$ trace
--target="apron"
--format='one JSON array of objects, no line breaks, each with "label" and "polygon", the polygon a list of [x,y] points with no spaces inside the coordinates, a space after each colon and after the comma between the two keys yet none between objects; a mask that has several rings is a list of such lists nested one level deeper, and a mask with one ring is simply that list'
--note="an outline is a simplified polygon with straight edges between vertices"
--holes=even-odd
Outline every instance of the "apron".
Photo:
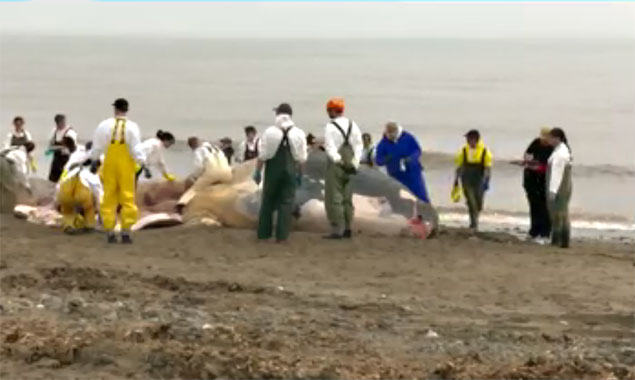
[{"label": "apron", "polygon": [[17,136],[14,134],[13,133],[11,138],[10,145],[13,146],[21,146],[28,142],[29,141],[25,133],[23,136]]},{"label": "apron", "polygon": [[243,160],[246,161],[257,158],[259,153],[258,150],[258,141],[257,139],[254,143],[254,149],[250,149],[248,144],[246,142],[245,145],[245,150]]},{"label": "apron", "polygon": [[[62,175],[65,166],[70,156],[62,149],[57,149],[54,153],[49,175],[48,179],[52,182],[57,183]],[[57,133],[56,131],[54,134],[51,146],[63,148],[63,139],[71,129],[70,127],[67,127],[62,135],[59,140],[55,140]]]}]

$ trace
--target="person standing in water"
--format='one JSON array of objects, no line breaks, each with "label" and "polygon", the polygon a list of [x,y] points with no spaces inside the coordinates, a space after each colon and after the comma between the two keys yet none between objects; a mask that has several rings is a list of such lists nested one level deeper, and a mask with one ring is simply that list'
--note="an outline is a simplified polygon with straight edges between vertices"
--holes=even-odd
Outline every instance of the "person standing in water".
[{"label": "person standing in water", "polygon": [[66,116],[62,114],[57,114],[54,119],[56,125],[51,135],[47,155],[53,153],[53,158],[48,179],[54,183],[58,182],[63,172],[64,167],[69,159],[71,153],[64,147],[64,138],[68,137],[72,139],[77,143],[77,134],[72,127],[67,124]]},{"label": "person standing in water", "polygon": [[244,129],[246,138],[240,143],[236,157],[236,162],[239,163],[248,161],[253,159],[257,159],[259,154],[259,140],[257,137],[257,131],[255,127],[251,126],[248,126]]},{"label": "person standing in water", "polygon": [[258,159],[253,177],[258,185],[262,179],[262,169],[264,165],[264,180],[257,235],[259,240],[267,240],[271,238],[273,233],[273,214],[277,211],[277,219],[275,235],[277,243],[287,240],[291,226],[296,187],[301,185],[302,167],[307,158],[307,146],[305,133],[295,125],[292,119],[292,109],[290,105],[282,102],[275,110],[276,116],[275,125],[266,129],[261,139]]},{"label": "person standing in water", "polygon": [[551,219],[552,228],[551,237],[551,244],[563,248],[569,248],[570,242],[570,233],[569,204],[572,193],[572,154],[564,131],[559,128],[553,128],[549,134],[551,145],[555,148],[548,160],[547,179],[548,203]]},{"label": "person standing in water", "polygon": [[[121,242],[125,244],[133,243],[129,230],[137,220],[138,212],[135,200],[135,178],[136,166],[144,166],[146,158],[141,147],[139,126],[127,118],[129,107],[127,99],[119,98],[113,104],[115,117],[107,119],[100,123],[95,132],[91,154],[91,160],[96,163],[99,162],[100,156],[105,153],[102,169],[104,193],[100,208],[104,229],[106,230],[108,243],[116,243],[117,239],[114,232],[118,207],[121,206]],[[94,163],[92,170],[96,173],[96,168]]]},{"label": "person standing in water", "polygon": [[550,128],[542,128],[539,137],[534,139],[525,151],[523,162],[524,166],[523,180],[523,184],[528,200],[530,211],[530,228],[528,234],[529,238],[539,244],[545,244],[549,238],[551,233],[551,223],[547,203],[547,193],[546,176],[549,158],[554,150],[550,142]]},{"label": "person standing in water", "polygon": [[456,172],[454,183],[457,187],[460,180],[466,200],[469,211],[470,223],[469,228],[474,231],[478,230],[479,215],[483,208],[484,197],[485,193],[489,188],[493,158],[491,151],[485,147],[478,130],[470,130],[465,136],[466,140],[466,144],[458,151],[455,157]]},{"label": "person standing in water", "polygon": [[11,147],[18,147],[22,146],[27,142],[33,142],[32,138],[30,134],[24,127],[25,121],[21,116],[17,116],[13,119],[13,123],[12,129],[8,134],[5,140],[4,144],[4,148],[7,149]]},{"label": "person standing in water", "polygon": [[161,130],[158,130],[155,137],[146,140],[141,143],[141,148],[146,158],[145,166],[143,169],[146,178],[151,178],[152,176],[150,169],[152,167],[158,169],[166,180],[172,182],[177,178],[174,175],[169,173],[167,167],[164,156],[164,149],[170,148],[175,142],[175,137],[169,132],[165,132]]},{"label": "person standing in water", "polygon": [[333,98],[327,102],[327,110],[330,120],[325,127],[325,141],[324,145],[327,156],[327,161],[325,185],[325,205],[327,217],[332,232],[324,238],[331,239],[352,238],[352,226],[354,215],[354,207],[352,199],[352,191],[351,176],[357,173],[360,163],[363,146],[361,132],[356,123],[343,116],[344,110],[344,100],[340,98]]},{"label": "person standing in water", "polygon": [[[386,124],[384,136],[377,147],[375,161],[378,166],[386,166],[388,174],[401,183],[412,192],[419,201],[426,203],[430,203],[429,197],[424,180],[420,160],[422,152],[419,144],[414,136],[406,131],[398,124],[394,122],[389,122]],[[418,214],[416,222],[421,222],[421,214]]]}]

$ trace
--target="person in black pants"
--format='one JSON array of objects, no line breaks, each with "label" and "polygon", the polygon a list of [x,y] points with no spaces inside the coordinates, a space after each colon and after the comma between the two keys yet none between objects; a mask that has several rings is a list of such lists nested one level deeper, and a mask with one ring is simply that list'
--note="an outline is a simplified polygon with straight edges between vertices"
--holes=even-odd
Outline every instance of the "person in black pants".
[{"label": "person in black pants", "polygon": [[525,152],[524,159],[524,176],[523,185],[526,192],[530,208],[530,223],[529,238],[540,244],[547,244],[551,231],[551,222],[547,206],[546,181],[546,176],[549,158],[553,152],[553,148],[549,143],[549,136],[550,128],[543,128],[539,137],[533,140]]}]

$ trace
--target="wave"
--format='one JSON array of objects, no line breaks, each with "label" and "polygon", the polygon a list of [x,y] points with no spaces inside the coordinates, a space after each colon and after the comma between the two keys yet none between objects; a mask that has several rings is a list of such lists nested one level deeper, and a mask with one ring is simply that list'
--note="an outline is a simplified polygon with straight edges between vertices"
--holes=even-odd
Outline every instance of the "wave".
[{"label": "wave", "polygon": [[[586,219],[574,218],[571,222],[572,229],[580,233],[585,234],[594,233],[599,236],[605,232],[611,232],[618,236],[625,237],[631,239],[635,238],[635,223],[592,219]],[[481,225],[491,228],[498,229],[506,229],[515,230],[524,234],[529,225],[529,218],[526,216],[522,216],[500,213],[483,213],[480,218]],[[441,223],[450,227],[467,226],[469,217],[466,212],[445,212],[441,211],[439,215]]]},{"label": "wave", "polygon": [[[624,166],[608,164],[599,164],[595,165],[579,164],[574,164],[573,171],[574,175],[581,177],[591,177],[600,175],[611,176],[618,176],[635,177],[635,166]],[[429,170],[446,169],[454,166],[454,155],[446,152],[434,151],[424,151],[422,158],[424,168]],[[495,158],[494,165],[497,168],[518,171],[519,167],[510,163],[515,158]],[[189,152],[186,140],[177,140],[172,150],[178,152]],[[234,146],[237,147],[239,140],[233,139]],[[211,141],[219,145],[219,138]]]}]

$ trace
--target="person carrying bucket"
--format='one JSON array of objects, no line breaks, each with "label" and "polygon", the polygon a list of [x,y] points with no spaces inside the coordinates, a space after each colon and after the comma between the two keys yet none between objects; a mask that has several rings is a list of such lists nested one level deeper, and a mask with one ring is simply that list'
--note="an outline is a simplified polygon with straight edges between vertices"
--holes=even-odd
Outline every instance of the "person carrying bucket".
[{"label": "person carrying bucket", "polygon": [[482,211],[485,192],[489,189],[489,184],[493,160],[491,151],[485,147],[478,130],[472,129],[465,135],[466,143],[457,153],[455,157],[456,171],[454,183],[454,189],[458,188],[460,181],[469,211],[470,224],[469,227],[472,231],[477,231],[480,212]]}]

